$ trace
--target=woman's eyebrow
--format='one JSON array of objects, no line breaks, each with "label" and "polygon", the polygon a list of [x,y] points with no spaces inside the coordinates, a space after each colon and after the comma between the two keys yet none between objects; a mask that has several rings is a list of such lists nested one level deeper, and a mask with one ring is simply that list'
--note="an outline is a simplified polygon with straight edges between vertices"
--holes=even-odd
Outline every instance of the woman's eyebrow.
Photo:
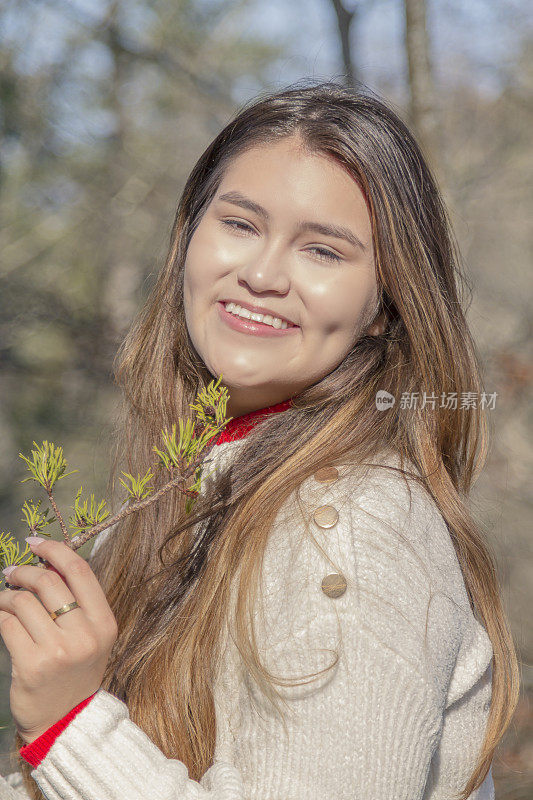
[{"label": "woman's eyebrow", "polygon": [[[343,226],[309,221],[301,221],[297,223],[297,230],[300,232],[307,230],[329,236],[346,240],[349,244],[366,252],[367,248],[355,234],[350,229]],[[256,202],[248,198],[239,191],[230,191],[218,196],[218,200],[232,203],[255,213],[266,221],[270,221],[270,216],[266,209]]]}]

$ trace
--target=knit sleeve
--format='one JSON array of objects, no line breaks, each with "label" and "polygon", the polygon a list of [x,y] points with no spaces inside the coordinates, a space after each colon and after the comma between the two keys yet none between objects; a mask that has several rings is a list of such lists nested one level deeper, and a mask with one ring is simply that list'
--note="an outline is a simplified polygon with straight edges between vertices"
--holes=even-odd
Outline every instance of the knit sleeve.
[{"label": "knit sleeve", "polygon": [[59,720],[53,724],[42,734],[32,742],[21,747],[19,753],[27,762],[33,766],[37,766],[47,754],[54,741],[76,715],[80,711],[89,703],[96,693],[93,693],[91,696],[85,699],[78,704]]},{"label": "knit sleeve", "polygon": [[[446,697],[464,628],[465,602],[444,524],[420,494],[411,504],[397,480],[384,477],[358,490],[348,481],[340,481],[314,499],[309,494],[303,519],[279,515],[264,560],[262,604],[256,616],[259,650],[264,664],[276,675],[293,678],[324,670],[316,681],[279,689],[289,712],[282,722],[245,671],[240,672],[234,694],[218,706],[217,737],[225,741],[217,749],[215,760],[199,782],[190,779],[185,763],[166,756],[129,717],[128,706],[102,688],[72,720],[31,774],[48,800],[142,800],[151,796],[163,800],[308,800],[370,798],[385,800],[423,800],[431,761],[441,735]],[[307,524],[313,525],[318,504],[333,507],[338,519],[326,528],[313,527],[314,542],[300,535]],[[340,657],[329,671],[333,651]]]},{"label": "knit sleeve", "polygon": [[[57,737],[82,708],[89,703],[95,693],[70,710],[65,716],[49,727],[44,733],[31,743],[21,747],[19,751],[20,755],[29,763],[33,766],[37,766],[46,755],[48,751]],[[106,538],[114,529],[117,525],[112,525],[110,528],[103,531],[97,536],[90,554],[87,561],[90,563],[93,556]],[[121,509],[125,507],[125,503]]]}]

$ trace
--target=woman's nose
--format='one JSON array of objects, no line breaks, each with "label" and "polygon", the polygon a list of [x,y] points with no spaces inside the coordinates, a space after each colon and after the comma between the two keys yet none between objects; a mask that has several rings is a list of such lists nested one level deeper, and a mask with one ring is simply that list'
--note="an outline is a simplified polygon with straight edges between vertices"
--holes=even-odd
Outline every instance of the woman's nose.
[{"label": "woman's nose", "polygon": [[261,253],[250,254],[246,264],[238,271],[238,277],[246,282],[255,292],[262,292],[270,290],[283,294],[290,288],[290,266],[287,252],[281,247],[264,247]]}]

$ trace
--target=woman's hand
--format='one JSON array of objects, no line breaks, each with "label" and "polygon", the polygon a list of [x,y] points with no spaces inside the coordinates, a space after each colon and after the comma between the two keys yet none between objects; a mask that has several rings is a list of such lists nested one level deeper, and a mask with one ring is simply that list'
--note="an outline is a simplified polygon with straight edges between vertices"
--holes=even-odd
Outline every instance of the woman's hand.
[{"label": "woman's hand", "polygon": [[[30,546],[38,555],[46,559],[55,569],[26,565],[17,566],[6,578],[9,583],[30,591],[6,589],[0,592],[0,633],[12,658],[12,680],[10,692],[10,704],[15,726],[26,743],[30,743],[82,701],[99,690],[118,630],[116,620],[100,585],[89,564],[65,543],[52,539]],[[52,620],[48,614],[75,600],[80,606]]]}]

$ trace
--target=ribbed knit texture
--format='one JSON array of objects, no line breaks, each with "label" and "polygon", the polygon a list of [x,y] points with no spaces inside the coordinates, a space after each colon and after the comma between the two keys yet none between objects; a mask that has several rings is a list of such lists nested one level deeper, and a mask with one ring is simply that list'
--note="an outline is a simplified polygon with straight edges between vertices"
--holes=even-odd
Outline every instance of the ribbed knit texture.
[{"label": "ribbed knit texture", "polygon": [[[292,498],[282,507],[269,538],[255,623],[261,660],[277,676],[296,679],[329,666],[337,649],[340,662],[313,681],[297,687],[278,687],[286,703],[287,734],[278,715],[248,675],[226,627],[224,656],[214,693],[218,735],[213,763],[199,783],[191,780],[182,761],[167,758],[130,718],[125,704],[101,688],[58,735],[32,775],[48,800],[184,800],[195,798],[227,800],[453,800],[471,774],[484,734],[490,705],[492,645],[484,629],[472,614],[459,565],[446,525],[429,495],[411,480],[412,503],[402,477],[377,465],[365,473],[340,465],[338,481],[324,485],[311,476],[300,488],[301,506]],[[237,458],[241,443],[237,438],[214,447],[210,469],[220,469]],[[323,577],[340,572],[348,583],[345,593],[334,599],[321,590]],[[323,530],[313,520],[313,510],[324,504],[333,505],[340,517],[334,526]],[[24,797],[18,772],[0,780],[0,799]],[[494,800],[494,787],[490,771],[481,787],[471,795],[471,800]],[[400,464],[389,454],[380,463]],[[317,542],[304,535],[306,523]]]},{"label": "ribbed knit texture", "polygon": [[62,718],[54,724],[43,734],[29,744],[20,748],[19,753],[33,766],[37,766],[46,755],[50,747],[59,735],[76,715],[89,703],[96,693],[93,694],[79,703]]}]

